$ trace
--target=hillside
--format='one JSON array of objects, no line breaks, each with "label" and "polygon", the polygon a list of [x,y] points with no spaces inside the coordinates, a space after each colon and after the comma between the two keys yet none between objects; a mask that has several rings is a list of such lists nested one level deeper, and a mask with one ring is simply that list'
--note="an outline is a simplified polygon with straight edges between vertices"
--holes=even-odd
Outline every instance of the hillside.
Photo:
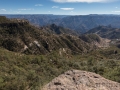
[{"label": "hillside", "polygon": [[109,26],[107,25],[112,25],[112,27],[116,28],[120,28],[120,24],[119,26],[120,20],[120,16],[118,15],[84,15],[72,16],[56,15],[5,15],[6,17],[11,18],[21,18],[28,19],[31,23],[35,25],[42,26],[53,24],[57,24],[56,25],[71,29],[72,30],[74,30],[80,33],[84,33],[91,29],[96,27],[100,25]]},{"label": "hillside", "polygon": [[[38,28],[30,24],[29,23],[29,22],[23,19],[24,20],[18,19],[8,19],[4,17],[6,20],[6,22],[2,21],[0,25],[0,46],[7,49],[8,50],[22,53],[31,54],[46,54],[51,52],[54,51],[65,48],[65,51],[69,51],[73,54],[78,53],[85,53],[97,48],[97,45],[91,43],[94,42],[94,38],[90,44],[90,42],[87,42],[83,40],[79,37],[74,35],[77,34],[68,29],[65,29],[61,27],[59,27],[53,24],[51,26],[47,26]],[[97,43],[99,43],[104,40],[101,40]],[[95,36],[99,38],[101,37]],[[0,18],[4,18],[2,17],[0,17]],[[95,42],[97,42],[96,40]]]},{"label": "hillside", "polygon": [[91,43],[91,44],[101,48],[106,48],[110,46],[110,44],[111,40],[106,38],[101,38],[99,35],[91,33],[89,34],[84,34],[79,36],[82,40],[86,42]]},{"label": "hillside", "polygon": [[99,26],[97,27],[96,27],[92,29],[87,32],[89,35],[89,33],[93,33],[97,34],[102,37],[104,38],[113,39],[120,39],[120,29],[111,27],[112,26]]},{"label": "hillside", "polygon": [[[99,74],[108,79],[118,82],[120,82],[120,77],[119,79],[120,73],[120,48],[113,46],[105,48],[100,48],[102,47],[106,47],[106,44],[110,44],[106,40],[95,34],[88,34],[80,36],[75,35],[68,29],[63,28],[54,24],[46,26],[41,27],[37,27],[32,25],[25,19],[8,19],[4,16],[0,16],[0,90],[41,90],[43,86],[50,82],[51,80],[69,70],[74,69],[88,71],[93,72]],[[59,33],[57,32],[60,31]]]}]

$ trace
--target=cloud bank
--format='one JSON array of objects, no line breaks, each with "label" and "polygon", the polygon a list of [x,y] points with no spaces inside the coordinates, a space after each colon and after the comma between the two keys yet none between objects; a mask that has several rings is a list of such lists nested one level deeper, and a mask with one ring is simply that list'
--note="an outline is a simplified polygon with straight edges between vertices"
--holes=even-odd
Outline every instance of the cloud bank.
[{"label": "cloud bank", "polygon": [[74,8],[61,8],[59,9],[66,10],[74,10]]},{"label": "cloud bank", "polygon": [[100,3],[110,2],[119,1],[117,0],[52,0],[52,1],[60,3],[75,3],[80,2],[85,3],[83,2],[90,3],[97,3],[95,2]]}]

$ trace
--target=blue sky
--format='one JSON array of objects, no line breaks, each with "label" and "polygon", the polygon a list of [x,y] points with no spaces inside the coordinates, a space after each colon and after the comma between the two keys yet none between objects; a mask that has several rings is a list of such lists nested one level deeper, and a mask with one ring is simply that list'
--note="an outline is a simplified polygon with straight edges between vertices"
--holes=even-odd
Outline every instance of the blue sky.
[{"label": "blue sky", "polygon": [[66,15],[79,15],[96,14],[120,14],[120,0],[0,0],[0,14],[49,14]]}]

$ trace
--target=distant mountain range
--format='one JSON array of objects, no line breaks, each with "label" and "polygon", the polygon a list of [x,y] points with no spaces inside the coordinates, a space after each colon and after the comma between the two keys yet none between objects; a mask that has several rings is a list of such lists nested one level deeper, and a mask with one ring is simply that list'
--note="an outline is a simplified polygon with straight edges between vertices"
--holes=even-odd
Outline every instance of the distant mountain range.
[{"label": "distant mountain range", "polygon": [[96,27],[100,25],[102,25],[106,26],[110,25],[115,28],[120,28],[120,15],[79,15],[73,16],[57,15],[3,15],[9,18],[22,18],[27,19],[33,24],[37,26],[44,26],[48,25],[55,24],[59,26],[60,26],[71,29],[72,30],[74,30],[80,33],[84,33],[91,29]]},{"label": "distant mountain range", "polygon": [[30,21],[30,23],[35,24],[33,25],[44,26],[49,25],[52,20],[59,19],[61,20],[63,18],[67,16],[68,15],[59,15],[45,14],[33,14],[21,15],[17,14],[19,15],[14,14],[16,15],[7,15],[9,14],[5,15],[5,14],[1,16],[6,16],[8,18],[15,18],[26,19]]}]

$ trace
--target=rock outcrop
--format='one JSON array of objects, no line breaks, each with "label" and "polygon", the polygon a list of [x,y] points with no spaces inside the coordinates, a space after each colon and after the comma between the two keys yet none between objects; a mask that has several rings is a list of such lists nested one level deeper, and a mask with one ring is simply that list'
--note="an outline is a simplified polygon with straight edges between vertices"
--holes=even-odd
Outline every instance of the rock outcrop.
[{"label": "rock outcrop", "polygon": [[68,71],[52,80],[51,82],[44,86],[42,90],[120,90],[120,84],[116,82],[109,80],[108,80],[97,74],[91,72],[76,70],[72,70]]}]

